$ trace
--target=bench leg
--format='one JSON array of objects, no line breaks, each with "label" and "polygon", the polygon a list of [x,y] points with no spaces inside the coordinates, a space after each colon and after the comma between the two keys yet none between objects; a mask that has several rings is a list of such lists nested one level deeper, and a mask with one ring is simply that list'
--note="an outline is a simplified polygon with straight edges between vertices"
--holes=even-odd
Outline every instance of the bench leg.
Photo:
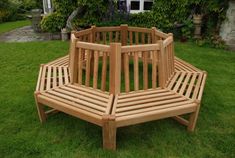
[{"label": "bench leg", "polygon": [[187,129],[188,131],[193,132],[195,128],[198,116],[200,108],[200,103],[196,102],[198,103],[198,106],[195,112],[191,113],[189,117],[189,123]]},{"label": "bench leg", "polygon": [[37,98],[37,94],[35,92],[35,100],[37,108],[39,118],[41,123],[45,122],[46,120],[47,115],[46,114],[43,108],[43,105],[38,102]]},{"label": "bench leg", "polygon": [[110,118],[110,117],[108,114],[107,116],[103,116],[103,125],[102,129],[103,139],[103,148],[105,149],[112,150],[116,150],[116,130],[115,119]]}]

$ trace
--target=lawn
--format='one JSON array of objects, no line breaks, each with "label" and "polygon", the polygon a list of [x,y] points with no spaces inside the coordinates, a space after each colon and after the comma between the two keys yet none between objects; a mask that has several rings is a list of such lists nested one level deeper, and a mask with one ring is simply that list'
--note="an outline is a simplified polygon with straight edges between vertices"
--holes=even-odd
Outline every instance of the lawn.
[{"label": "lawn", "polygon": [[0,35],[3,33],[13,30],[17,28],[19,28],[25,26],[30,25],[30,21],[28,20],[22,20],[20,21],[8,22],[0,24]]},{"label": "lawn", "polygon": [[223,158],[235,157],[235,56],[235,52],[231,52],[217,49],[199,47],[191,43],[176,43],[175,50],[177,55],[183,59],[208,72],[208,76],[203,98],[202,105],[195,133],[188,133],[185,127],[170,119],[160,120],[118,129],[117,138],[117,152],[111,152],[102,150],[102,129],[94,125],[68,115],[61,113],[56,114],[48,118],[47,122],[42,125],[39,122],[33,95],[40,63],[44,63],[66,54],[68,50],[68,42],[52,41],[54,42],[7,43],[0,43],[0,110],[0,157],[76,157],[119,157],[123,158],[130,157],[186,157],[216,157]]}]

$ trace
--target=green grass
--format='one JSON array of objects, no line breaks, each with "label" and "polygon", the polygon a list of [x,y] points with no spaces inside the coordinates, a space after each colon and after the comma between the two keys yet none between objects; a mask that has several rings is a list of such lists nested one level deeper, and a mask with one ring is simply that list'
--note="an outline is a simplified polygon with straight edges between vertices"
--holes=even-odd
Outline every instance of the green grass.
[{"label": "green grass", "polygon": [[20,20],[22,21],[7,22],[0,24],[0,35],[3,33],[8,32],[17,28],[19,28],[25,26],[30,25],[30,21],[28,20]]},{"label": "green grass", "polygon": [[0,43],[0,131],[0,157],[70,157],[118,157],[122,158],[133,157],[172,157],[189,158],[194,157],[198,158],[207,157],[229,158],[235,157],[235,57],[235,53],[227,51],[208,48],[202,48],[190,43],[186,44],[176,43],[175,49],[177,55],[183,59],[208,72],[208,76],[199,117],[195,133],[188,133],[185,127],[170,119],[165,119],[118,129],[117,138],[117,151],[113,152],[102,150],[102,137],[101,128],[94,125],[68,115],[61,113],[50,116],[45,124],[41,125],[39,122],[33,96],[39,68],[39,64],[44,63],[66,54],[68,50],[68,43],[64,42],[55,41],[53,42],[8,43]]}]

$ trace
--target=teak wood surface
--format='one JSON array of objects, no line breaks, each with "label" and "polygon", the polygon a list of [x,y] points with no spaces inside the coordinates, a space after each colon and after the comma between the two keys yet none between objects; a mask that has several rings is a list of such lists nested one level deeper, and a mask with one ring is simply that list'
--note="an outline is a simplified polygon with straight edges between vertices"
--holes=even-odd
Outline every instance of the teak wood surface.
[{"label": "teak wood surface", "polygon": [[[46,64],[41,65],[39,72],[38,80],[35,93],[35,99],[39,117],[41,122],[45,122],[48,115],[53,114],[59,111],[69,114],[102,127],[103,139],[103,147],[106,149],[116,150],[116,136],[117,128],[149,121],[171,117],[183,125],[187,126],[188,131],[194,131],[199,112],[203,91],[205,84],[207,73],[174,56],[174,45],[173,34],[167,34],[160,31],[155,28],[145,28],[131,27],[124,24],[120,26],[110,27],[100,27],[92,26],[91,28],[77,32],[72,32],[69,53],[69,55],[55,60]],[[45,111],[44,106],[50,106],[51,110]],[[181,116],[189,114],[188,120]],[[122,89],[122,81],[125,85]]]}]

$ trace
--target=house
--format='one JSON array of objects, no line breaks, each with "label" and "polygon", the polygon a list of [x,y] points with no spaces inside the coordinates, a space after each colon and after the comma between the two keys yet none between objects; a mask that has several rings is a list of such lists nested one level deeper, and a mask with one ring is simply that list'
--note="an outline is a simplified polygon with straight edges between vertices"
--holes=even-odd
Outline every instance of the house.
[{"label": "house", "polygon": [[[127,10],[131,13],[137,13],[146,11],[151,10],[153,4],[153,0],[118,0],[118,7],[122,6],[122,5],[126,6]],[[47,14],[53,12],[53,7],[52,0],[43,0],[43,6],[44,14]]]},{"label": "house", "polygon": [[43,10],[44,14],[48,14],[53,12],[52,0],[43,0]]},{"label": "house", "polygon": [[153,0],[119,0],[118,3],[119,3],[118,6],[125,4],[126,4],[126,6],[127,10],[131,13],[137,13],[146,11],[151,10],[153,4]]}]

